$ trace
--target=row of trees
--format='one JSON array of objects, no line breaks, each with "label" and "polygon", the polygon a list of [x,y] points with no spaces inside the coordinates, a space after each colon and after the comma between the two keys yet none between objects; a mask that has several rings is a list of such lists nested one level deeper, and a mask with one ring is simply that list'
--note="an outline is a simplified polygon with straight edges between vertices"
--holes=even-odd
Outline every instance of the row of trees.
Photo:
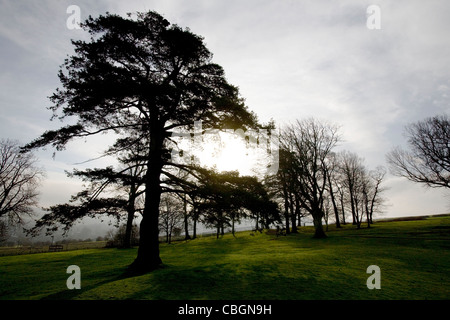
[{"label": "row of trees", "polygon": [[[295,232],[303,217],[310,215],[313,207],[319,208],[316,221],[317,236],[322,236],[320,220],[328,224],[329,217],[338,227],[348,219],[347,214],[351,213],[352,223],[360,227],[364,214],[369,227],[372,222],[373,212],[379,209],[383,203],[381,184],[386,173],[382,166],[370,171],[365,168],[363,160],[354,153],[347,151],[336,152],[320,145],[335,147],[339,140],[338,127],[310,119],[296,122],[284,129],[280,137],[280,169],[276,176],[267,177],[260,185],[254,177],[239,177],[237,172],[219,174],[212,171],[203,170],[203,188],[190,184],[190,191],[164,196],[161,203],[160,228],[169,238],[174,229],[184,228],[186,239],[196,238],[196,223],[200,221],[217,229],[222,234],[225,226],[234,228],[234,223],[242,218],[255,218],[256,228],[280,221],[274,202],[283,214],[286,232]],[[56,222],[62,224],[65,230],[69,230],[74,221],[87,215],[109,214],[115,217],[121,217],[126,213],[127,222],[121,246],[131,246],[131,226],[136,214],[142,212],[144,202],[142,185],[145,169],[145,162],[135,162],[132,167],[114,171],[112,167],[82,171],[75,171],[68,176],[77,176],[90,183],[88,188],[72,198],[71,202],[82,199],[81,203],[58,205],[48,209],[52,213],[37,221],[34,232],[47,224],[49,232],[56,230]],[[407,129],[411,146],[411,152],[397,148],[387,155],[393,172],[418,182],[437,187],[447,186],[449,177],[445,173],[448,154],[448,119],[442,115],[411,125]],[[2,140],[2,161],[1,165],[2,191],[2,218],[20,222],[22,213],[31,213],[36,202],[38,181],[42,178],[43,171],[35,166],[36,159],[30,154],[21,154],[18,142]],[[230,193],[233,189],[240,192],[251,185],[258,186],[260,196],[271,201],[271,214],[260,214],[265,211],[248,211],[244,202],[238,210],[215,210],[220,202],[219,196],[227,179]],[[112,185],[115,192],[113,197],[101,199],[97,197]],[[7,224],[1,219],[1,238],[6,240]],[[132,157],[120,157],[121,163],[133,162]],[[229,206],[232,202],[230,196],[221,202]],[[194,225],[193,236],[189,235],[189,223]],[[247,203],[254,192],[243,198]],[[216,200],[211,202],[211,194],[215,195]],[[210,200],[206,201],[209,194]]]},{"label": "row of trees", "polygon": [[381,194],[384,189],[380,186],[386,173],[382,166],[370,171],[365,167],[364,162],[357,154],[347,151],[336,152],[335,149],[340,139],[339,128],[335,125],[313,119],[306,119],[290,125],[283,129],[280,138],[280,163],[278,172],[276,176],[267,177],[267,185],[273,195],[278,201],[283,209],[286,232],[296,232],[302,217],[311,216],[315,227],[315,237],[321,238],[326,236],[322,225],[324,220],[328,225],[329,218],[334,219],[337,227],[346,222],[346,214],[350,210],[353,223],[359,228],[365,215],[369,227],[372,220],[373,212],[381,208],[383,200]]},{"label": "row of trees", "polygon": [[[273,223],[280,221],[279,211],[276,202],[272,200],[263,183],[253,176],[240,176],[238,171],[226,172],[217,172],[213,170],[202,170],[197,185],[189,184],[189,190],[185,189],[181,192],[174,192],[174,196],[170,194],[163,196],[161,204],[161,228],[166,234],[169,240],[173,229],[179,226],[181,221],[184,229],[185,239],[196,239],[197,222],[202,222],[204,226],[215,228],[217,237],[224,234],[226,228],[230,228],[233,235],[235,234],[235,225],[245,219],[254,220],[256,229],[267,228]],[[193,236],[190,235],[188,226],[191,221],[193,225]]]},{"label": "row of trees", "polygon": [[168,195],[163,198],[161,212],[163,221],[161,225],[169,240],[172,229],[180,227],[183,220],[186,238],[190,238],[187,225],[191,219],[194,223],[194,239],[195,237],[195,223],[199,220],[205,224],[216,228],[218,236],[223,233],[224,227],[230,227],[234,235],[234,223],[244,218],[254,220],[255,229],[267,228],[274,223],[278,224],[283,223],[286,233],[296,232],[303,217],[312,216],[315,228],[315,237],[326,237],[322,224],[334,219],[337,227],[346,222],[346,215],[351,214],[352,223],[359,228],[365,218],[369,227],[372,222],[373,213],[381,210],[384,200],[382,193],[385,189],[381,186],[387,170],[380,166],[373,170],[367,169],[362,158],[356,154],[345,150],[337,152],[334,150],[339,140],[338,127],[332,124],[314,119],[306,119],[285,127],[279,134],[279,168],[276,174],[263,177],[240,177],[238,172],[219,173],[205,170],[201,183],[193,189],[195,196],[188,201],[183,197],[190,192],[177,197]]}]

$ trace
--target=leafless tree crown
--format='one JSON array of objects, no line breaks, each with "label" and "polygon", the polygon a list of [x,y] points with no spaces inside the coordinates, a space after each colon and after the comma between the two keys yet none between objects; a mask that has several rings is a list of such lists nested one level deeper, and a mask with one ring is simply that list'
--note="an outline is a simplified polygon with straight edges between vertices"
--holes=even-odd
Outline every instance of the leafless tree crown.
[{"label": "leafless tree crown", "polygon": [[2,139],[0,142],[0,218],[8,218],[10,222],[19,223],[23,221],[23,215],[30,215],[33,211],[33,207],[37,206],[38,194],[38,188],[41,180],[44,175],[43,171],[36,166],[36,159],[32,153],[21,153],[18,142]]},{"label": "leafless tree crown", "polygon": [[409,149],[407,150],[398,147],[391,151],[387,156],[387,160],[390,166],[391,171],[394,175],[405,177],[411,181],[423,183],[430,187],[443,187],[450,188],[450,118],[446,115],[439,115],[410,125],[405,128]]}]

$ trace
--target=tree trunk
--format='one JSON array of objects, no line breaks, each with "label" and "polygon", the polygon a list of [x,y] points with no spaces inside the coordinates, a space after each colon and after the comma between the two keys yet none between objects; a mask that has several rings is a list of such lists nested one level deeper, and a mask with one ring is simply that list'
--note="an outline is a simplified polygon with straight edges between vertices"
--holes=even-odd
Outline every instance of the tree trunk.
[{"label": "tree trunk", "polygon": [[134,218],[135,209],[136,189],[135,185],[133,183],[130,188],[129,197],[127,208],[127,222],[126,226],[125,237],[123,245],[124,248],[130,248],[131,246],[131,242],[132,226]]},{"label": "tree trunk", "polygon": [[189,234],[189,228],[188,230],[189,225],[188,218],[187,214],[184,215],[184,219],[185,235],[185,240],[187,240],[191,239],[190,235]]},{"label": "tree trunk", "polygon": [[344,201],[344,197],[343,192],[340,196],[340,200],[342,213],[343,224],[346,225],[345,214]]},{"label": "tree trunk", "polygon": [[160,192],[157,188],[156,192],[151,192],[151,188],[147,188],[145,206],[140,226],[140,240],[137,257],[130,266],[131,270],[139,272],[148,272],[157,269],[162,263],[159,252],[159,231],[158,227]]},{"label": "tree trunk", "polygon": [[323,213],[320,209],[315,209],[312,215],[313,216],[313,220],[315,231],[313,238],[318,238],[318,239],[327,237],[323,229],[322,221]]},{"label": "tree trunk", "polygon": [[184,220],[185,236],[185,240],[187,240],[191,239],[190,234],[189,236],[188,223],[188,218],[187,205],[187,201],[186,196],[185,194],[183,198],[184,208]]},{"label": "tree trunk", "polygon": [[328,180],[330,192],[331,199],[335,216],[336,224],[336,228],[341,228],[340,222],[339,219],[339,214],[336,202],[332,185],[330,175],[328,175]]},{"label": "tree trunk", "polygon": [[295,215],[297,220],[297,224],[300,228],[301,226],[301,215],[300,202],[298,196],[299,195],[295,195]]},{"label": "tree trunk", "polygon": [[350,189],[350,199],[352,215],[352,219],[353,219],[352,223],[353,225],[357,225],[357,209],[355,203],[355,201],[353,195],[352,189]]},{"label": "tree trunk", "polygon": [[373,215],[374,206],[376,198],[376,197],[378,193],[378,183],[375,188],[375,190],[373,196],[371,200],[371,203],[369,213],[369,220],[372,225],[373,223],[372,217]]},{"label": "tree trunk", "polygon": [[162,170],[162,157],[163,133],[157,129],[159,124],[154,122],[150,134],[150,147],[149,160],[147,164],[145,199],[145,205],[140,226],[140,241],[137,256],[133,263],[129,267],[130,271],[140,273],[152,271],[160,267],[162,261],[160,257],[159,244],[159,215],[161,195],[160,177]]},{"label": "tree trunk", "polygon": [[257,213],[256,216],[255,230],[259,230],[259,213]]},{"label": "tree trunk", "polygon": [[327,237],[323,229],[323,225],[322,224],[321,219],[313,219],[314,222],[315,232],[313,237],[316,238],[325,238]]},{"label": "tree trunk", "polygon": [[366,217],[368,225],[368,228],[370,228],[370,223],[371,223],[370,219],[370,215],[369,211],[368,202],[369,201],[368,198],[367,194],[365,194],[365,205]]},{"label": "tree trunk", "polygon": [[284,198],[284,206],[285,212],[286,230],[286,234],[290,234],[289,217],[289,206],[288,201],[287,194],[285,191]]},{"label": "tree trunk", "polygon": [[194,208],[193,226],[193,235],[192,239],[196,239],[197,237],[197,216],[195,212],[196,209]]},{"label": "tree trunk", "polygon": [[157,269],[162,263],[159,253],[159,233],[158,226],[159,202],[160,194],[146,195],[150,199],[146,200],[146,204],[151,201],[153,202],[157,202],[158,206],[153,205],[150,207],[144,209],[143,215],[140,226],[140,240],[137,257],[130,266],[130,270],[138,272],[148,272]]},{"label": "tree trunk", "polygon": [[132,212],[128,211],[127,222],[126,226],[125,235],[123,243],[123,248],[130,248],[131,246],[131,238],[132,224],[134,216],[134,212]]},{"label": "tree trunk", "polygon": [[296,216],[294,208],[294,202],[293,198],[292,193],[289,193],[290,203],[289,205],[291,213],[291,217],[292,233],[298,233],[296,220]]},{"label": "tree trunk", "polygon": [[232,234],[234,238],[235,236],[235,218],[233,214],[232,219]]},{"label": "tree trunk", "polygon": [[[354,224],[356,224],[358,230],[359,228],[360,230],[361,222],[359,210],[357,202],[355,205],[355,219],[356,219]],[[361,217],[362,219],[362,214]]]}]

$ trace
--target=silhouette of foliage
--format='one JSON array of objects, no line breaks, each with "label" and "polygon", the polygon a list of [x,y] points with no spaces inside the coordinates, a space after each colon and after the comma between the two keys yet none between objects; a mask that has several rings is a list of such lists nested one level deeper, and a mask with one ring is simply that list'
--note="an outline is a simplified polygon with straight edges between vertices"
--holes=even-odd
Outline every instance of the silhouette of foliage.
[{"label": "silhouette of foliage", "polygon": [[[114,133],[123,145],[132,145],[138,141],[146,141],[145,149],[140,154],[146,160],[145,191],[145,202],[140,229],[140,243],[137,258],[129,268],[140,272],[155,269],[162,263],[159,253],[158,231],[159,204],[162,191],[162,180],[166,179],[163,168],[171,166],[184,170],[191,169],[187,165],[170,162],[171,136],[174,129],[190,130],[194,125],[194,121],[202,121],[203,128],[245,128],[258,125],[256,115],[248,110],[239,94],[238,88],[228,83],[223,68],[212,62],[212,54],[205,46],[203,38],[168,21],[158,13],[150,11],[124,17],[107,13],[96,18],[89,17],[81,27],[91,35],[90,41],[72,40],[75,54],[65,60],[58,75],[62,86],[51,95],[53,118],[77,120],[59,129],[47,131],[25,147],[29,149],[51,145],[58,150],[63,150],[71,139],[83,138],[104,133]],[[113,147],[108,154],[113,155],[115,151]]]}]

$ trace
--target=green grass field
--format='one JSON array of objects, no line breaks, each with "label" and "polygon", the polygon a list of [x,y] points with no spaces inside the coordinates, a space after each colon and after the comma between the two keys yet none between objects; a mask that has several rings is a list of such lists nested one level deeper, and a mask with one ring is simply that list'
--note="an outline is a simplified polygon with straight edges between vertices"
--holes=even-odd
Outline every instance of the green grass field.
[{"label": "green grass field", "polygon": [[[90,249],[0,257],[0,299],[8,300],[17,299],[147,299],[192,300],[197,299],[220,300],[251,300],[268,299],[272,300],[333,299],[429,299],[438,300],[450,298],[450,216],[435,216],[421,220],[405,221],[377,222],[371,229],[356,229],[349,225],[339,231],[330,226],[327,239],[312,239],[312,228],[302,226],[300,234],[277,237],[273,234],[242,232],[233,237],[227,234],[222,239],[208,238],[160,245],[164,267],[151,273],[138,276],[124,276],[126,268],[136,256],[137,249]],[[69,276],[66,272],[68,265],[78,265],[81,270],[81,290],[67,290],[66,281]],[[365,284],[369,275],[366,271],[369,265],[378,265],[381,271],[381,289],[369,290]]]}]

